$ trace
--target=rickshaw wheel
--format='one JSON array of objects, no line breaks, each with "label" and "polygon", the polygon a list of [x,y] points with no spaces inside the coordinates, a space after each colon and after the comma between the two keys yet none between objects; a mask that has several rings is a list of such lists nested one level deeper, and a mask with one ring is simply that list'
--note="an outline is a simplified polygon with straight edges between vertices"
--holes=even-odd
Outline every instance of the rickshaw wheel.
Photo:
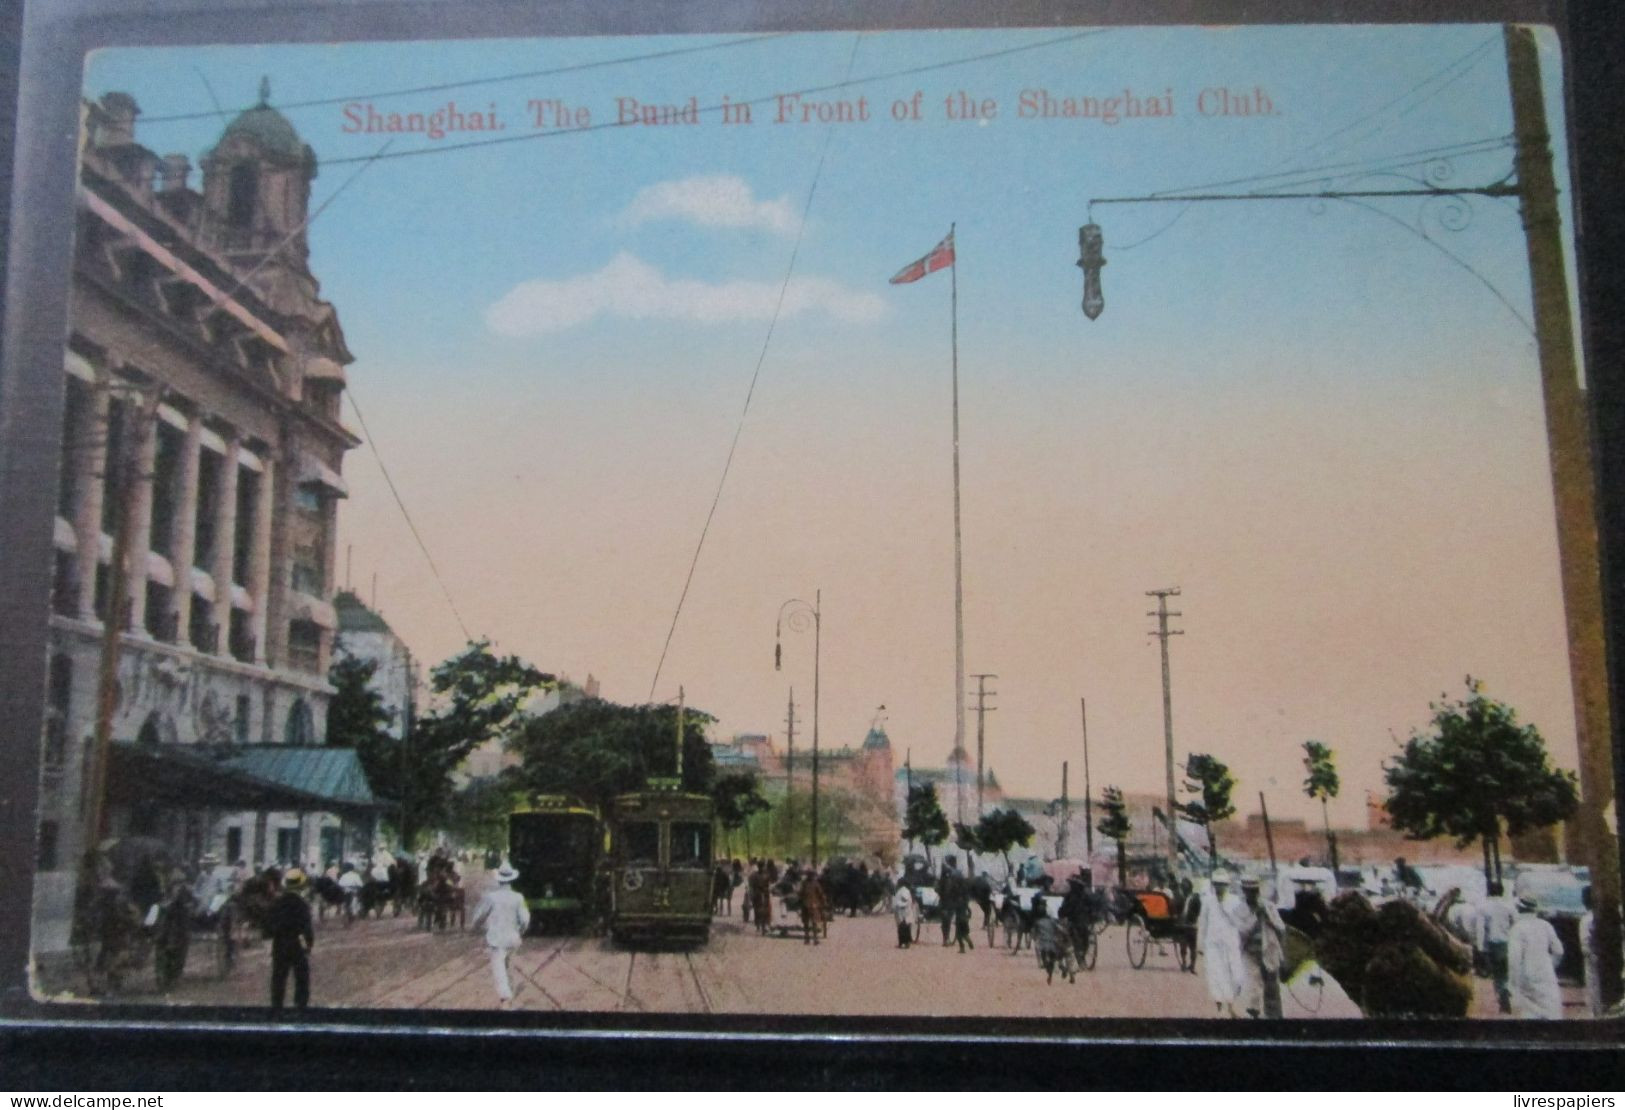
[{"label": "rickshaw wheel", "polygon": [[1138,969],[1145,965],[1150,942],[1150,936],[1146,924],[1140,916],[1136,915],[1129,918],[1125,936],[1127,951],[1131,966]]}]

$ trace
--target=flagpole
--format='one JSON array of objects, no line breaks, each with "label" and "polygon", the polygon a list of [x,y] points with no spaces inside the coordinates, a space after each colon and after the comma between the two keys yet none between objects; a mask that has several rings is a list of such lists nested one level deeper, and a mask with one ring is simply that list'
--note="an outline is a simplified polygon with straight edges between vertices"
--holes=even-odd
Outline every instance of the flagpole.
[{"label": "flagpole", "polygon": [[[950,265],[951,277],[952,411],[954,553],[955,567],[955,624],[956,672],[955,676],[956,722],[954,749],[956,757],[963,752],[966,729],[965,715],[966,707],[964,650],[960,473],[959,395],[957,363],[957,245],[954,234],[956,224],[951,224],[949,240],[953,245],[953,261]],[[956,794],[959,822],[964,823],[963,802],[964,786],[963,762],[956,772]]]}]

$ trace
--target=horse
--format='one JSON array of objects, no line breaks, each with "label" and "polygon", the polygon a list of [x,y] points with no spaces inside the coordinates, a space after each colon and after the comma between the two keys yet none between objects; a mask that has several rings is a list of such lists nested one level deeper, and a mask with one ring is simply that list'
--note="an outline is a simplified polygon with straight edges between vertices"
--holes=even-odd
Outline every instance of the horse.
[{"label": "horse", "polygon": [[355,904],[348,892],[335,880],[324,875],[318,875],[313,882],[312,889],[316,897],[316,904],[319,918],[323,920],[328,909],[332,908],[335,913],[343,913],[346,928],[351,924],[355,915]]},{"label": "horse", "polygon": [[413,905],[416,899],[417,877],[417,870],[415,862],[406,858],[398,858],[388,867],[391,903],[393,915],[399,917],[404,908]]}]

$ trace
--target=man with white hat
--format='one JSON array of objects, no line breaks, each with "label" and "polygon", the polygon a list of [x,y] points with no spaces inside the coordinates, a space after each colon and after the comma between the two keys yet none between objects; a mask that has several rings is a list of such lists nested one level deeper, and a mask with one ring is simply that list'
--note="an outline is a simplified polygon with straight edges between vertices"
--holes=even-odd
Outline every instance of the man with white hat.
[{"label": "man with white hat", "polygon": [[1244,1005],[1248,1015],[1257,1018],[1282,1018],[1279,973],[1283,958],[1282,942],[1287,929],[1271,899],[1261,898],[1261,881],[1257,876],[1244,876],[1241,883],[1244,903],[1243,925],[1239,929],[1245,954]]},{"label": "man with white hat", "polygon": [[1514,1017],[1555,1020],[1562,1018],[1562,997],[1555,969],[1564,955],[1564,946],[1550,923],[1536,915],[1536,902],[1527,897],[1519,897],[1517,903],[1518,918],[1509,931],[1507,945],[1507,980],[1511,995],[1511,1011]]},{"label": "man with white hat", "polygon": [[1241,994],[1245,980],[1241,935],[1237,924],[1239,903],[1229,892],[1231,876],[1222,869],[1214,872],[1202,897],[1197,927],[1197,946],[1204,963],[1207,986],[1219,1016],[1236,1016],[1235,1004]]},{"label": "man with white hat", "polygon": [[483,895],[475,910],[472,924],[477,928],[483,921],[486,926],[486,943],[489,949],[493,979],[500,1005],[506,1007],[513,997],[508,968],[511,957],[520,946],[524,934],[530,923],[530,914],[524,898],[510,886],[519,874],[505,862],[493,875],[497,885]]}]

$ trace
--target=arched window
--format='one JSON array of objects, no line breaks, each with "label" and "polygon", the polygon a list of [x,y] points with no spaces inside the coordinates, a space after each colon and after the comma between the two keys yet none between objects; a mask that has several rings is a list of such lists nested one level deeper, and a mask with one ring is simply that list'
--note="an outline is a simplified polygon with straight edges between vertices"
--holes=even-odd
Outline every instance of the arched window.
[{"label": "arched window", "polygon": [[289,711],[285,728],[285,744],[297,746],[308,746],[315,744],[314,721],[310,705],[303,699],[297,699]]},{"label": "arched window", "polygon": [[247,229],[251,227],[257,202],[258,181],[256,166],[247,162],[235,165],[230,172],[226,218],[228,226]]},{"label": "arched window", "polygon": [[158,711],[153,711],[145,719],[138,732],[137,743],[155,745],[161,742],[161,719]]},{"label": "arched window", "polygon": [[59,771],[65,761],[72,688],[72,659],[66,655],[56,655],[50,660],[48,698],[46,712],[44,761],[46,769]]}]

